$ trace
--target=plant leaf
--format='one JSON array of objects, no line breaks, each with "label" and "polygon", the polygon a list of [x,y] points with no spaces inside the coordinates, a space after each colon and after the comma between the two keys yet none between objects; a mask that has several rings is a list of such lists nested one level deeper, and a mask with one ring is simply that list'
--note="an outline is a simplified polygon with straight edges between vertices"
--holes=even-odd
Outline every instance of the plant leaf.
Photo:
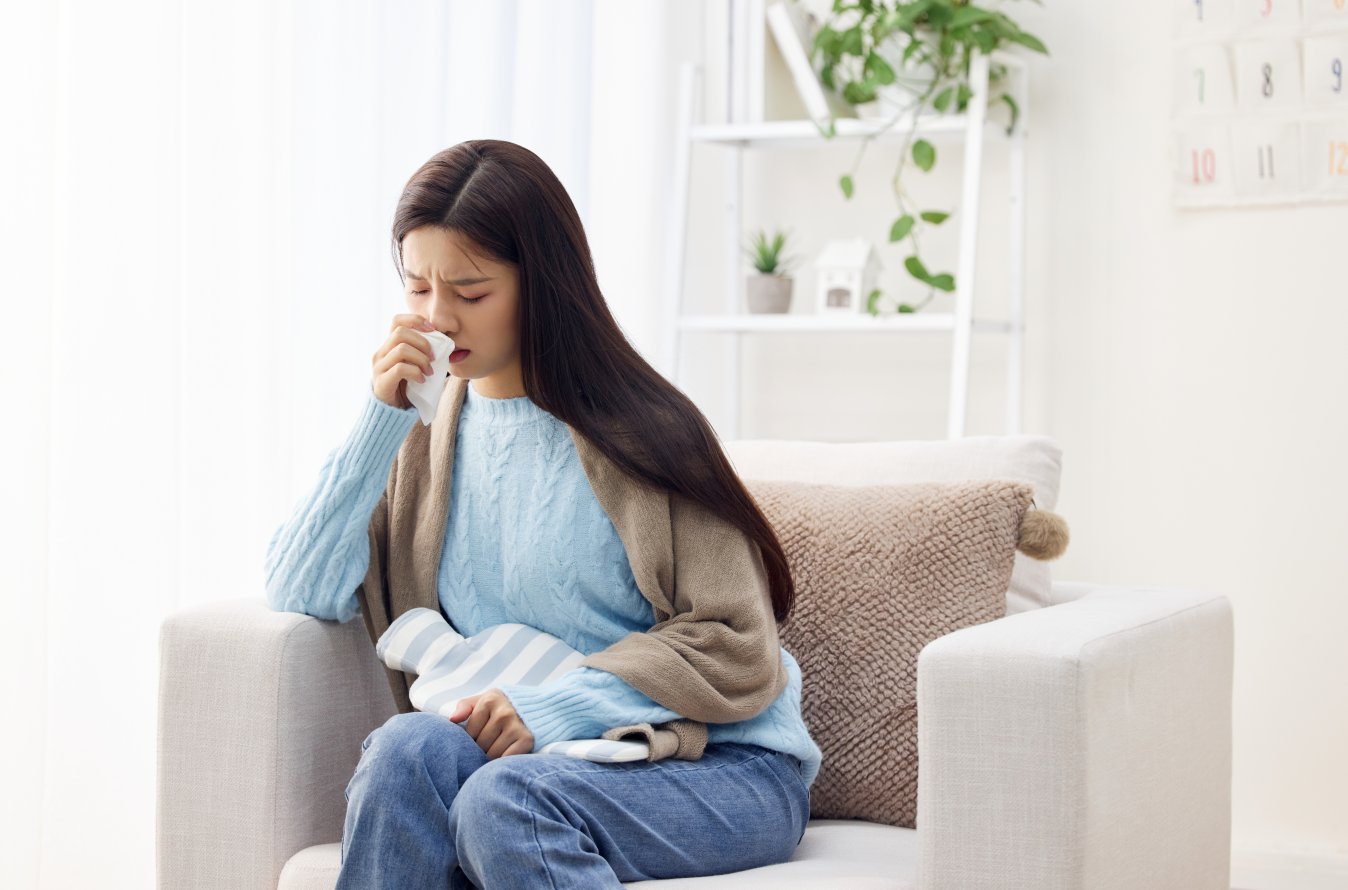
[{"label": "plant leaf", "polygon": [[1039,39],[1028,33],[1023,31],[1016,34],[1010,38],[1011,41],[1022,45],[1032,50],[1043,54],[1048,55],[1048,51],[1044,45]]},{"label": "plant leaf", "polygon": [[850,175],[843,175],[840,180],[840,186],[846,198],[849,199],[852,197],[854,188],[853,180]]},{"label": "plant leaf", "polygon": [[912,156],[915,164],[925,172],[930,171],[935,163],[936,155],[935,149],[927,140],[917,140],[912,147]]},{"label": "plant leaf", "polygon": [[877,82],[882,85],[892,84],[895,79],[895,74],[891,66],[880,56],[873,49],[868,56],[867,63],[874,75]]},{"label": "plant leaf", "polygon": [[905,267],[911,276],[925,283],[930,283],[930,276],[924,265],[918,257],[915,255],[907,258],[904,260]]},{"label": "plant leaf", "polygon": [[972,98],[973,94],[972,89],[962,82],[958,87],[956,99],[957,110],[962,113],[966,110],[968,102]]},{"label": "plant leaf", "polygon": [[915,223],[915,219],[910,215],[905,214],[895,221],[891,229],[889,237],[890,242],[896,242],[901,240],[909,234]]},{"label": "plant leaf", "polygon": [[971,5],[956,9],[948,25],[952,29],[970,25],[990,19],[994,13]]},{"label": "plant leaf", "polygon": [[841,46],[840,48],[842,53],[850,54],[856,56],[861,56],[863,52],[863,34],[860,26],[854,26],[842,34]]},{"label": "plant leaf", "polygon": [[878,301],[882,293],[879,288],[873,290],[868,294],[866,306],[867,312],[873,316],[878,316],[879,312]]},{"label": "plant leaf", "polygon": [[1007,135],[1010,136],[1014,132],[1019,115],[1019,106],[1011,95],[1007,93],[1000,94],[999,99],[1007,104],[1011,111],[1010,122],[1007,127]]},{"label": "plant leaf", "polygon": [[901,314],[908,314],[913,313],[917,310],[912,305],[905,302],[906,303],[900,303],[897,308],[897,312]]},{"label": "plant leaf", "polygon": [[944,113],[948,107],[953,96],[954,91],[954,87],[947,87],[936,95],[932,101],[932,105],[935,110],[939,112]]},{"label": "plant leaf", "polygon": [[948,292],[953,291],[955,286],[953,276],[947,273],[942,273],[929,278],[928,283],[934,287],[943,291]]},{"label": "plant leaf", "polygon": [[846,84],[843,91],[843,98],[852,105],[868,103],[876,98],[874,87],[866,83],[853,81]]},{"label": "plant leaf", "polygon": [[936,225],[940,224],[948,218],[950,214],[948,213],[936,211],[921,212],[920,216],[923,221]]},{"label": "plant leaf", "polygon": [[932,3],[926,9],[928,24],[934,31],[941,31],[948,27],[954,16],[954,6],[940,3]]}]

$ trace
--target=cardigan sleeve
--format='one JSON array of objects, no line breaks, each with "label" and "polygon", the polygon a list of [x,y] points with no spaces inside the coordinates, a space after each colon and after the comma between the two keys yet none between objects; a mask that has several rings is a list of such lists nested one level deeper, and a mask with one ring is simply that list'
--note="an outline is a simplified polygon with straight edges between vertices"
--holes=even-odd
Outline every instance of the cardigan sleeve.
[{"label": "cardigan sleeve", "polygon": [[[647,632],[630,634],[608,648],[590,656],[581,665],[612,673],[655,701],[686,718],[707,723],[734,723],[756,717],[778,698],[790,680],[782,657],[766,574],[757,546],[734,526],[687,498],[648,491],[625,499],[613,499],[610,515],[628,550],[639,585],[656,608],[658,622]],[[596,464],[597,492],[607,484]]]},{"label": "cardigan sleeve", "polygon": [[304,613],[318,618],[348,621],[357,611],[356,589],[366,574],[370,559],[368,525],[383,492],[399,448],[419,416],[414,408],[403,410],[388,405],[369,393],[356,427],[328,457],[321,470],[316,485],[272,536],[265,561],[266,596],[272,610]]}]

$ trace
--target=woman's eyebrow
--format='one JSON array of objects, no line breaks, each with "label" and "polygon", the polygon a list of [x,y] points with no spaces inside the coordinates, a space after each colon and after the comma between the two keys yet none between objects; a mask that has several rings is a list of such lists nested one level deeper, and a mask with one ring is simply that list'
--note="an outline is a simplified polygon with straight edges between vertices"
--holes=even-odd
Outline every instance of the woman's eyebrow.
[{"label": "woman's eyebrow", "polygon": [[[454,286],[469,286],[493,280],[493,278],[484,276],[473,278],[465,278],[448,281],[448,283]],[[404,266],[403,271],[406,278],[418,281],[428,281],[429,279],[405,267]]]}]

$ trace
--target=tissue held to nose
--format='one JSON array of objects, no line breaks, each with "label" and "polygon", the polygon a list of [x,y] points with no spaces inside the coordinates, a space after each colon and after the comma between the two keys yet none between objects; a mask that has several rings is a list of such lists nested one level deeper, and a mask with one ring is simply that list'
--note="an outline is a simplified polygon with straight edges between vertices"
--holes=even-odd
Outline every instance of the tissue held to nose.
[{"label": "tissue held to nose", "polygon": [[432,370],[424,382],[408,381],[406,389],[407,398],[418,411],[421,420],[424,425],[429,425],[434,419],[442,391],[446,383],[451,354],[454,350],[454,342],[446,335],[437,331],[421,332],[429,342],[433,351],[431,366]]}]

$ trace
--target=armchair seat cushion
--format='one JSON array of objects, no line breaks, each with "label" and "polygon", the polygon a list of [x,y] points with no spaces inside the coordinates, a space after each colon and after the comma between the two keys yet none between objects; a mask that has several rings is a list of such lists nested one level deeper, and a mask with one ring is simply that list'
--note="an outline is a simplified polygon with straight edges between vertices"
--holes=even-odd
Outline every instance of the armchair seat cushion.
[{"label": "armchair seat cushion", "polygon": [[[915,886],[917,838],[915,830],[850,820],[813,820],[790,862],[727,875],[629,883],[624,886],[649,890],[815,890],[823,886],[836,890],[912,890]],[[294,855],[285,865],[277,890],[333,890],[340,867],[340,844],[332,843],[309,847]]]}]

